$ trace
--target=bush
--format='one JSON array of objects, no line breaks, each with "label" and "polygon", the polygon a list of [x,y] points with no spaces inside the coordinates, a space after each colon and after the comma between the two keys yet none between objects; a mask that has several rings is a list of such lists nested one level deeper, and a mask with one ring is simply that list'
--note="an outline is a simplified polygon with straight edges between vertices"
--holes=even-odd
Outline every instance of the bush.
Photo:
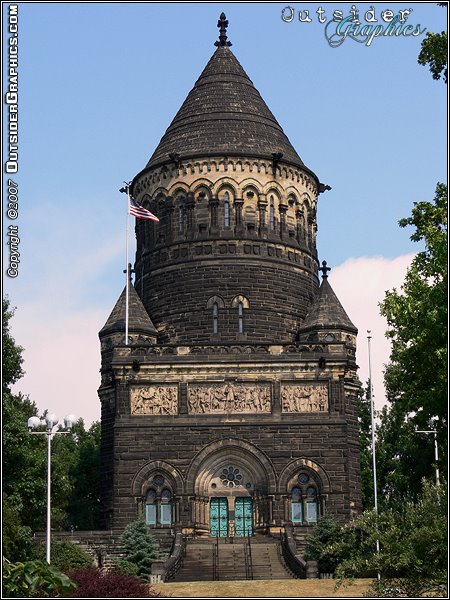
[{"label": "bush", "polygon": [[306,552],[306,560],[317,560],[319,564],[319,571],[323,573],[333,573],[338,565],[345,557],[330,551],[334,544],[342,539],[343,535],[343,527],[327,512],[319,521],[308,541]]},{"label": "bush", "polygon": [[[93,567],[93,558],[84,550],[80,546],[69,541],[61,540],[52,540],[51,545],[51,564],[61,571],[66,572],[70,570],[74,570]],[[37,553],[37,557],[42,560],[45,560],[46,550],[45,544],[39,546]]]},{"label": "bush", "polygon": [[161,597],[159,593],[153,591],[148,584],[144,583],[136,577],[115,573],[107,573],[103,574],[97,569],[92,568],[75,571],[69,573],[71,579],[77,583],[78,587],[70,596],[76,598],[138,598]]},{"label": "bush", "polygon": [[130,561],[121,559],[116,559],[113,561],[114,567],[114,572],[120,574],[126,575],[137,576],[138,572],[138,566],[134,563]]},{"label": "bush", "polygon": [[158,558],[158,553],[155,544],[154,538],[149,534],[147,526],[143,519],[138,519],[127,526],[124,531],[121,537],[121,542],[126,554],[126,560],[137,565],[138,569],[137,574],[143,580],[148,581],[151,573],[151,565],[153,561]]},{"label": "bush", "polygon": [[60,572],[53,566],[41,561],[31,561],[23,563],[11,563],[7,560],[3,560],[2,589],[2,597],[8,598],[51,597],[65,595],[73,591],[76,586],[67,576]]}]

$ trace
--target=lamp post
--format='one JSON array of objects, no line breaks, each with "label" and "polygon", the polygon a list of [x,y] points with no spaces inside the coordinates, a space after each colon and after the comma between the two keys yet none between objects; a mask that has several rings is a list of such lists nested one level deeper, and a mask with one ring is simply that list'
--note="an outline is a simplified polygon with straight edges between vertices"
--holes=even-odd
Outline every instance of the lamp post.
[{"label": "lamp post", "polygon": [[433,434],[434,436],[435,461],[436,463],[435,471],[436,475],[436,485],[440,487],[440,480],[438,462],[438,458],[439,458],[438,454],[437,433],[436,427],[435,429],[429,430],[414,430],[417,432],[415,433]]},{"label": "lamp post", "polygon": [[[371,418],[371,429],[372,451],[373,477],[374,499],[374,504],[375,516],[378,522],[378,508],[377,485],[376,458],[375,432],[374,413],[374,406],[372,386],[371,361],[371,331],[367,329],[368,351],[369,383],[370,404]],[[380,552],[380,548],[379,539],[377,535],[376,544],[376,549],[378,555]],[[376,577],[380,580],[381,576],[379,570]]]},{"label": "lamp post", "polygon": [[[53,436],[57,434],[68,434],[72,428],[77,419],[72,414],[65,417],[64,422],[65,428],[69,430],[69,431],[54,431],[54,427],[58,424],[59,420],[55,414],[47,414],[44,420],[42,420],[35,416],[28,418],[28,427],[30,434],[42,434],[47,436],[47,520],[46,543],[46,560],[49,565],[50,562],[51,528],[51,441]],[[45,431],[31,431],[42,425],[45,425]]]}]

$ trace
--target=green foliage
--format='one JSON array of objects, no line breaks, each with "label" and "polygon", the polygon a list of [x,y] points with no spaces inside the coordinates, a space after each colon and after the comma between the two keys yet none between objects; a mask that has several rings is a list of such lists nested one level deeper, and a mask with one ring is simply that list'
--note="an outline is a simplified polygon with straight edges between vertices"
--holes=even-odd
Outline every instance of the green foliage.
[{"label": "green foliage", "polygon": [[422,43],[421,50],[418,59],[418,63],[425,66],[428,64],[434,80],[439,80],[442,74],[444,82],[447,83],[447,60],[448,52],[447,31],[439,33],[428,32]]},{"label": "green foliage", "polygon": [[136,576],[138,573],[138,565],[130,561],[121,559],[117,559],[113,561],[114,568],[114,572],[120,574],[132,576]]},{"label": "green foliage", "polygon": [[41,561],[33,561],[13,564],[3,559],[2,590],[2,597],[11,598],[52,597],[66,595],[74,590],[77,586],[68,577],[59,571],[53,566]]},{"label": "green foliage", "polygon": [[[51,564],[56,568],[64,572],[84,568],[89,568],[93,566],[93,559],[89,554],[78,545],[66,540],[51,540],[50,558]],[[43,543],[37,550],[36,554],[38,559],[44,560],[46,555],[46,547]]]},{"label": "green foliage", "polygon": [[76,425],[75,430],[78,437],[77,448],[77,458],[76,463],[72,465],[69,474],[73,482],[72,491],[69,500],[68,508],[69,518],[72,525],[81,530],[92,530],[100,528],[100,511],[101,507],[100,500],[100,441],[101,431],[100,422],[94,422],[86,432],[80,423]]},{"label": "green foliage", "polygon": [[361,488],[363,509],[373,507],[374,503],[373,478],[372,438],[371,425],[371,403],[369,381],[368,381],[365,389],[361,390],[358,399],[357,409],[358,413],[360,452]]},{"label": "green foliage", "polygon": [[[3,500],[7,504],[3,516],[3,526],[6,532],[4,555],[12,561],[31,559],[29,537],[31,532],[44,529],[46,522],[47,450],[45,435],[30,435],[27,428],[28,418],[37,414],[37,407],[29,398],[19,393],[14,395],[9,388],[22,376],[22,348],[16,344],[10,333],[9,326],[13,312],[9,307],[9,301],[4,299],[2,333],[3,349],[2,428]],[[52,442],[52,529],[59,530],[73,526],[80,529],[99,529],[100,501],[99,455],[100,439],[100,426],[96,422],[87,432],[81,420],[74,428],[77,438],[70,435],[55,436]]]},{"label": "green foliage", "polygon": [[147,525],[143,519],[139,519],[127,525],[121,537],[121,542],[126,554],[126,560],[131,562],[137,565],[138,569],[137,573],[140,578],[147,581],[151,573],[151,565],[153,561],[158,558],[158,554],[154,538],[149,534]]},{"label": "green foliage", "polygon": [[[439,595],[447,579],[447,499],[445,486],[437,486],[424,480],[421,496],[414,502],[405,502],[401,508],[384,510],[378,516],[372,511],[367,511],[357,519],[343,528],[351,534],[355,534],[365,542],[359,545],[359,551],[351,555],[340,563],[335,571],[339,578],[349,577],[374,576],[378,571],[381,575],[381,585],[376,587],[379,594],[382,588],[398,588],[403,595],[408,590],[408,597],[417,597],[432,589]],[[375,551],[378,539],[380,552]]]},{"label": "green foliage", "polygon": [[[385,372],[385,383],[391,409],[383,416],[380,434],[392,443],[391,456],[400,457],[404,449],[423,446],[427,447],[426,456],[432,457],[433,440],[430,435],[423,441],[413,428],[430,429],[436,423],[440,448],[440,467],[442,473],[447,463],[447,451],[445,443],[447,423],[447,205],[447,186],[439,183],[436,188],[434,201],[415,203],[411,217],[400,220],[400,227],[411,226],[415,227],[411,240],[424,243],[425,249],[417,254],[410,266],[400,292],[395,289],[386,293],[385,299],[380,308],[388,323],[387,335],[392,342],[390,360]],[[428,468],[428,475],[432,476],[434,472],[431,458]],[[410,464],[414,459],[414,453],[410,453]],[[410,476],[414,477],[415,469],[411,469]],[[387,471],[396,466],[391,464]]]},{"label": "green foliage", "polygon": [[412,500],[418,497],[421,491],[421,481],[423,477],[434,478],[434,457],[433,440],[427,435],[416,433],[414,419],[406,418],[401,407],[395,403],[389,408],[385,405],[379,415],[379,424],[377,428],[377,479],[379,496],[379,504],[381,509],[394,506],[407,500]]},{"label": "green foliage", "polygon": [[306,560],[317,560],[319,564],[319,571],[322,573],[333,573],[340,562],[346,557],[342,555],[329,551],[333,544],[343,542],[343,527],[335,520],[333,516],[327,513],[319,521],[308,541],[306,552]]},{"label": "green foliage", "polygon": [[2,532],[3,556],[12,562],[24,561],[31,557],[33,552],[32,533],[29,527],[22,525],[21,516],[15,505],[5,493],[2,494]]},{"label": "green foliage", "polygon": [[16,344],[10,333],[9,326],[9,322],[14,313],[14,309],[10,309],[10,303],[8,298],[2,299],[2,350],[3,354],[2,363],[2,391],[9,390],[11,385],[20,379],[23,375],[22,365],[23,361],[22,354],[23,348]]}]

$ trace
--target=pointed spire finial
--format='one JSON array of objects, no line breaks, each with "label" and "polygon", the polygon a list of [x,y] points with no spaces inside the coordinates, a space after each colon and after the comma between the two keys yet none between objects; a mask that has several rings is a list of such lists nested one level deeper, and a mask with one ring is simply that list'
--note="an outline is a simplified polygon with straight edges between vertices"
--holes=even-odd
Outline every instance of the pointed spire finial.
[{"label": "pointed spire finial", "polygon": [[220,30],[219,40],[215,42],[215,46],[219,47],[220,46],[232,46],[231,42],[227,41],[227,33],[228,21],[224,13],[222,12],[219,18],[217,26]]},{"label": "pointed spire finial", "polygon": [[326,260],[322,261],[322,267],[318,269],[322,272],[322,277],[325,278],[327,278],[327,272],[331,270],[332,269],[327,266],[327,262],[325,261]]}]

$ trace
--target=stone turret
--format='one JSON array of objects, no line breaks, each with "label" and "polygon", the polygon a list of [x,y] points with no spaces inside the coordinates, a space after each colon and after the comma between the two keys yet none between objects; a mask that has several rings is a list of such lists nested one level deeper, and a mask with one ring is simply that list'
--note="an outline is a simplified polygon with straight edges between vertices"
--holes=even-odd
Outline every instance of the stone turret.
[{"label": "stone turret", "polygon": [[[318,291],[316,235],[316,211],[318,196],[325,188],[314,173],[306,167],[268,107],[224,39],[226,28],[220,19],[221,34],[216,50],[168,128],[146,166],[133,180],[130,190],[138,203],[148,208],[159,217],[160,222],[137,222],[136,285],[143,303],[154,323],[162,343],[174,345],[224,343],[287,343],[294,340],[298,329]],[[212,298],[219,296],[217,332],[213,330]],[[244,297],[244,331],[240,330],[237,299]]]}]

